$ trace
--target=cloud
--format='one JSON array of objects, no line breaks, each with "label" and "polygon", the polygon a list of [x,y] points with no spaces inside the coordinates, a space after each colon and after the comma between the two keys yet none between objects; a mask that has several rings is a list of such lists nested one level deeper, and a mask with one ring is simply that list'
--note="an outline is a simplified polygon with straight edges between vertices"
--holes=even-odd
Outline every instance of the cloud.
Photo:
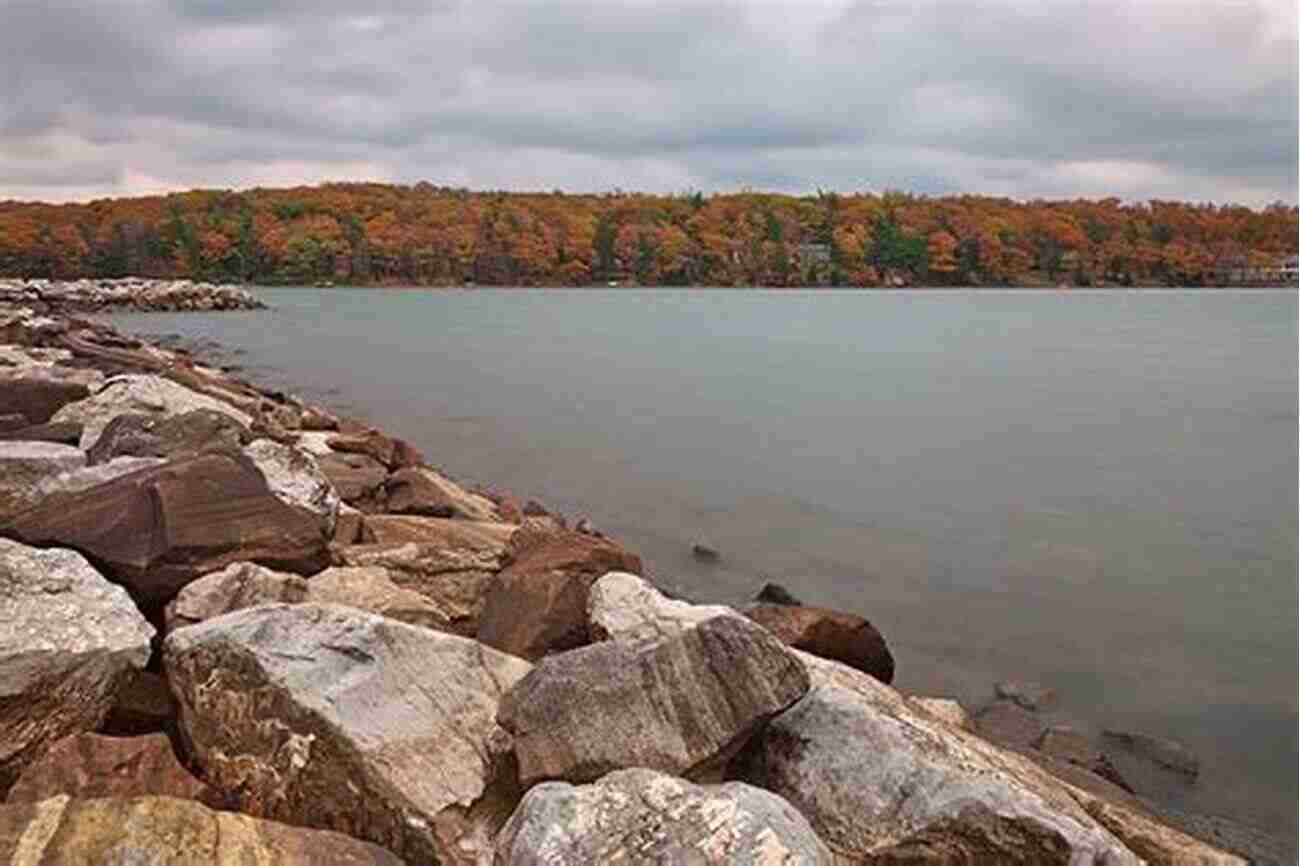
[{"label": "cloud", "polygon": [[961,191],[1025,197],[1078,195],[1295,202],[1297,182],[1297,20],[1293,2],[997,0],[965,3],[756,0],[752,2],[410,2],[198,0],[82,0],[60,4],[8,0],[0,45],[7,62],[0,83],[0,197],[60,199],[183,188],[348,179],[421,180],[485,188],[703,190],[751,187],[789,191],[901,187],[929,193]]}]

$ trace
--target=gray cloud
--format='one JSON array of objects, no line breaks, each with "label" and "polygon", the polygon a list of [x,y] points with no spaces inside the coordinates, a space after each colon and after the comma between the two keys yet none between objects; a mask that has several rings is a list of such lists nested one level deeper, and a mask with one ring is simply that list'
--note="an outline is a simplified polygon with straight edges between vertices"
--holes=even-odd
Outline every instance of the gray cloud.
[{"label": "gray cloud", "polygon": [[9,0],[0,37],[0,197],[69,198],[215,185],[312,182],[333,178],[436,181],[477,187],[653,190],[771,188],[793,191],[902,187],[930,193],[961,191],[1025,197],[1078,195],[1295,202],[1297,181],[1297,20],[1292,0],[1100,2],[773,2],[433,2],[138,0],[58,3]]}]

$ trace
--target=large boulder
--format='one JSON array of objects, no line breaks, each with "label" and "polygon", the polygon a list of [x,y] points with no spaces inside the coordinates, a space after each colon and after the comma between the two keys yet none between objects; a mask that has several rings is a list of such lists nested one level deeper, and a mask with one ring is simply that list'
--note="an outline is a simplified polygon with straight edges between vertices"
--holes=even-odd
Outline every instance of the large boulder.
[{"label": "large boulder", "polygon": [[284,503],[269,490],[264,476],[246,456],[214,451],[133,472],[87,490],[56,497],[13,518],[3,530],[27,543],[70,547],[91,556],[116,581],[126,586],[138,604],[148,607],[166,602],[184,585],[199,576],[238,561],[252,561],[296,572],[313,573],[328,564],[327,540],[315,516]]},{"label": "large boulder", "polygon": [[428,467],[413,466],[401,468],[388,477],[385,483],[386,511],[395,514],[408,514],[481,521],[496,521],[499,513],[491,500],[468,491]]},{"label": "large boulder", "polygon": [[300,509],[315,516],[319,523],[323,534],[332,539],[341,499],[329,481],[320,470],[315,458],[303,450],[265,438],[258,438],[244,447],[242,452],[252,460],[264,477],[271,492],[279,499],[292,507]]},{"label": "large boulder", "polygon": [[34,492],[40,483],[48,478],[83,467],[85,463],[85,454],[79,449],[69,445],[40,441],[0,441],[0,518],[13,514],[30,506]]},{"label": "large boulder", "polygon": [[798,700],[808,689],[808,674],[789,650],[765,630],[740,618],[718,617],[653,646],[637,647],[618,642],[605,642],[546,658],[504,696],[497,721],[514,736],[520,779],[525,785],[542,780],[592,781],[611,770],[636,766],[699,778],[719,768],[766,720]]},{"label": "large boulder", "polygon": [[51,743],[67,735],[95,729],[101,723],[126,675],[147,663],[154,630],[136,610],[125,591],[104,579],[81,555],[69,550],[38,550],[0,538],[0,792],[6,789],[22,767],[38,756]]},{"label": "large boulder", "polygon": [[495,722],[500,697],[530,670],[527,663],[468,640],[339,606],[310,604],[257,606],[175,631],[164,642],[164,662],[180,706],[182,731],[206,780],[236,798],[240,811],[306,826],[337,829],[384,846],[412,863],[485,863],[493,837],[517,801],[508,759],[509,741]]},{"label": "large boulder", "polygon": [[83,424],[81,447],[90,451],[113,418],[128,413],[158,416],[179,415],[196,409],[206,409],[227,415],[244,427],[248,427],[252,420],[250,416],[226,403],[159,376],[128,374],[107,379],[99,390],[88,398],[66,405],[52,416],[52,420],[59,422],[74,422]]},{"label": "large boulder", "polygon": [[646,769],[628,769],[610,773],[593,784],[576,786],[563,782],[546,782],[531,788],[497,839],[495,863],[499,866],[558,866],[619,863],[634,866],[679,863],[713,866],[833,866],[833,856],[794,807],[772,793],[738,782],[716,785],[696,785],[679,778]]},{"label": "large boulder", "polygon": [[509,653],[531,659],[581,646],[590,641],[587,619],[590,586],[599,578],[610,571],[641,573],[641,560],[610,539],[565,530],[544,534],[528,547],[517,540],[528,537],[528,530],[522,527],[512,539],[512,561],[491,584],[485,598],[477,636],[480,641]]},{"label": "large boulder", "polygon": [[997,748],[978,737],[914,709],[901,695],[867,674],[799,652],[812,678],[812,689],[802,701],[773,719],[732,766],[738,777],[785,797],[808,818],[820,837],[848,862],[897,863],[981,863],[1137,866],[1139,858],[1086,811],[1070,789],[1025,758]]},{"label": "large boulder", "polygon": [[132,412],[117,415],[108,422],[95,442],[87,451],[90,464],[103,463],[120,456],[168,458],[219,448],[236,451],[252,437],[247,428],[231,416],[211,409],[198,409],[174,415]]},{"label": "large boulder", "polygon": [[768,603],[758,603],[745,608],[745,615],[769,630],[790,646],[821,657],[840,662],[869,674],[887,684],[892,682],[894,674],[894,659],[884,639],[868,620],[853,614],[816,607]]},{"label": "large boulder", "polygon": [[593,641],[615,640],[637,646],[654,644],[674,636],[707,620],[719,616],[741,617],[734,609],[719,605],[698,605],[666,597],[641,577],[624,572],[610,572],[596,581],[590,589],[588,608],[589,629]]},{"label": "large boulder", "polygon": [[167,736],[160,733],[130,737],[115,737],[89,733],[82,733],[66,737],[52,744],[43,755],[23,771],[9,793],[8,802],[40,801],[63,793],[81,799],[104,797],[165,796],[197,800],[215,808],[223,808],[225,798],[193,775],[181,765]]},{"label": "large boulder", "polygon": [[78,800],[62,795],[42,801],[0,805],[0,861],[11,866],[54,866],[174,864],[189,866],[324,866],[402,866],[402,860],[381,848],[334,832],[306,829],[208,808],[195,801],[155,796]]}]

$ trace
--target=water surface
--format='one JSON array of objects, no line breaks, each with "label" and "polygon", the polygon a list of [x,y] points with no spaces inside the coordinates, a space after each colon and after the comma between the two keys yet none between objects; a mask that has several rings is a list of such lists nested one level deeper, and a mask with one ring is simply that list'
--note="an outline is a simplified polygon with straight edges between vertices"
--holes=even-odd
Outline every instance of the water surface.
[{"label": "water surface", "polygon": [[[250,373],[362,415],[413,442],[455,477],[514,490],[590,519],[641,554],[652,572],[702,599],[735,602],[755,592],[764,577],[778,579],[808,602],[857,611],[877,624],[896,653],[900,688],[982,703],[999,677],[1035,677],[1060,689],[1060,714],[1090,728],[1118,725],[1175,737],[1199,752],[1205,765],[1200,781],[1169,793],[1179,804],[1295,833],[1297,744],[1297,294],[1282,292],[807,292],[626,290],[442,291],[267,289],[273,312],[110,317],[131,331],[208,337],[241,350]],[[694,563],[688,547],[703,538],[724,553],[717,566]]]}]

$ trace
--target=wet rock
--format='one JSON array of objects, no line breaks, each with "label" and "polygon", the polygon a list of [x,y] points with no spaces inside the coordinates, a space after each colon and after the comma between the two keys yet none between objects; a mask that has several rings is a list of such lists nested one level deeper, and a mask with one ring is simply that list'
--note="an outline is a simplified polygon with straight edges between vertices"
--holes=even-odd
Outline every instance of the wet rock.
[{"label": "wet rock", "polygon": [[41,801],[62,793],[80,799],[106,797],[165,796],[198,801],[214,808],[223,808],[226,799],[187,771],[178,760],[167,736],[161,733],[132,737],[115,737],[84,733],[66,737],[52,744],[42,756],[24,770],[10,791],[7,802]]},{"label": "wet rock", "polygon": [[998,700],[977,712],[973,718],[974,728],[979,735],[989,741],[1008,748],[1021,749],[1034,748],[1047,731],[1048,725],[1041,717],[1009,700]]},{"label": "wet rock", "polygon": [[494,521],[498,518],[496,506],[485,497],[471,493],[428,467],[411,466],[398,469],[385,481],[386,511],[395,514],[407,514],[481,521]]},{"label": "wet rock", "polygon": [[1102,752],[1096,743],[1079,730],[1067,725],[1053,725],[1048,728],[1035,744],[1036,749],[1046,755],[1082,767],[1121,788],[1131,792],[1131,788],[1118,770]]},{"label": "wet rock", "polygon": [[583,863],[645,864],[691,863],[701,866],[833,866],[833,857],[802,816],[784,800],[768,792],[739,782],[703,786],[650,770],[630,769],[609,773],[594,784],[575,786],[562,782],[543,782],[530,790],[497,839],[495,862],[501,866],[562,866]]},{"label": "wet rock", "polygon": [[208,409],[197,409],[174,415],[146,414],[130,412],[112,417],[88,452],[89,461],[92,465],[106,462],[118,456],[157,457],[163,458],[195,454],[202,451],[223,448],[236,451],[252,437],[245,426],[228,414]]},{"label": "wet rock", "polygon": [[154,632],[121,588],[106,581],[81,555],[69,550],[39,550],[0,538],[0,699],[0,793],[6,789],[19,771],[51,743],[67,735],[96,729],[113,703],[119,688],[130,671],[144,667],[150,656],[150,641]]},{"label": "wet rock", "polygon": [[1103,737],[1108,741],[1122,746],[1132,753],[1151,761],[1160,766],[1188,777],[1194,777],[1199,774],[1200,766],[1199,758],[1188,748],[1174,740],[1141,733],[1111,729],[1103,730]]},{"label": "wet rock", "polygon": [[237,798],[240,811],[311,827],[338,829],[384,846],[412,863],[466,864],[488,861],[493,837],[518,800],[505,758],[510,745],[495,722],[500,696],[528,672],[529,664],[466,639],[333,605],[263,605],[175,631],[163,644],[166,669],[180,706],[183,732],[207,781]]},{"label": "wet rock", "polygon": [[774,582],[767,582],[755,596],[755,601],[761,603],[788,605],[802,605],[801,601],[782,585]]},{"label": "wet rock", "polygon": [[696,605],[667,598],[641,577],[623,572],[610,572],[597,580],[590,589],[588,607],[589,633],[593,641],[615,640],[634,646],[649,646],[678,635],[714,617],[729,616],[740,619],[742,615],[730,608],[718,605]]},{"label": "wet rock", "polygon": [[363,512],[372,513],[382,511],[384,507],[384,483],[387,477],[387,470],[375,460],[362,454],[345,454],[329,452],[316,455],[318,468],[335,489],[343,502]]},{"label": "wet rock", "polygon": [[788,649],[763,629],[736,617],[716,617],[658,644],[639,648],[613,640],[545,658],[507,693],[501,703],[498,722],[514,736],[521,783],[528,785],[541,780],[593,781],[611,770],[638,766],[691,777],[717,770],[762,723],[800,698],[808,687],[807,674]]},{"label": "wet rock", "polygon": [[250,562],[238,562],[192,581],[182,588],[165,608],[165,623],[167,632],[232,612],[264,604],[279,603],[298,603],[308,600],[308,581],[301,576],[278,571]]},{"label": "wet rock", "polygon": [[477,636],[483,643],[524,658],[536,659],[549,654],[588,644],[587,609],[590,586],[601,576],[611,571],[640,573],[641,561],[612,540],[565,530],[540,537],[532,546],[515,546],[517,536],[513,536],[511,549],[515,557],[490,585],[484,603]]},{"label": "wet rock", "polygon": [[251,424],[251,416],[228,404],[159,376],[130,374],[109,378],[99,390],[86,399],[64,406],[50,419],[57,422],[75,422],[83,425],[81,447],[88,451],[93,448],[103,431],[114,418],[127,413],[160,416],[180,415],[194,410],[205,409],[227,415],[246,428]]},{"label": "wet rock", "polygon": [[75,800],[62,795],[36,803],[19,803],[0,806],[0,861],[15,866],[72,866],[76,864],[121,864],[184,864],[188,866],[324,866],[402,866],[401,860],[383,849],[338,833],[306,829],[210,809],[197,802],[168,797],[146,797]]},{"label": "wet rock", "polygon": [[29,507],[32,491],[47,478],[85,466],[85,455],[80,449],[68,445],[38,441],[0,441],[0,519]]},{"label": "wet rock", "polygon": [[717,562],[721,557],[720,551],[715,547],[706,542],[698,541],[693,543],[691,548],[694,558],[703,562]]},{"label": "wet rock", "polygon": [[870,675],[799,652],[813,683],[807,697],[774,719],[753,740],[731,768],[738,777],[784,797],[808,819],[822,840],[847,862],[895,863],[1134,864],[1141,861],[1084,810],[1069,789],[1026,759],[1000,749],[967,732],[914,710],[902,696]]},{"label": "wet rock", "polygon": [[871,623],[860,616],[828,609],[793,605],[755,604],[744,609],[745,615],[775,634],[788,645],[824,658],[840,662],[874,676],[886,684],[892,682],[894,674],[894,659],[884,639]]},{"label": "wet rock", "polygon": [[1034,681],[1006,680],[996,684],[995,689],[996,698],[1012,701],[1025,709],[1032,711],[1041,711],[1049,708],[1055,704],[1057,697],[1055,690]]},{"label": "wet rock", "polygon": [[28,543],[67,546],[91,556],[144,607],[165,603],[184,585],[202,575],[240,561],[251,561],[290,571],[313,573],[328,564],[326,540],[315,517],[286,505],[271,493],[261,472],[245,456],[214,452],[143,469],[23,512],[4,526],[6,532]]}]

